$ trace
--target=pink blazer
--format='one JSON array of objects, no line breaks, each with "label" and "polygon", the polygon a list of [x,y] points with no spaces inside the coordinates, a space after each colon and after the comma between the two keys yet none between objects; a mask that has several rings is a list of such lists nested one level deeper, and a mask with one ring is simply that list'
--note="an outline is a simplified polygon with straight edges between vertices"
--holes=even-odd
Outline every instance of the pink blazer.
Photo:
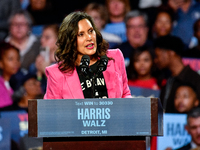
[{"label": "pink blazer", "polygon": [[[84,97],[80,83],[80,82],[76,69],[74,70],[72,74],[68,73],[64,73],[59,70],[58,68],[58,64],[54,64],[46,68],[47,84],[47,89],[45,94],[44,99],[84,99]],[[109,60],[107,67],[107,68],[103,73],[105,80],[108,94],[108,98],[130,98],[132,97],[127,82],[127,77],[125,68],[124,59],[122,52],[118,49],[111,49],[113,50],[108,50],[107,56],[112,58],[115,60]]]}]

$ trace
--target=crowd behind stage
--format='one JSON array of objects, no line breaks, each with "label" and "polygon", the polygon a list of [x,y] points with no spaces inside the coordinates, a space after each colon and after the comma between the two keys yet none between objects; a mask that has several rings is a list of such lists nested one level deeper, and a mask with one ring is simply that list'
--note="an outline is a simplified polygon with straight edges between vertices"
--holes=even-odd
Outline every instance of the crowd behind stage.
[{"label": "crowd behind stage", "polygon": [[[60,25],[65,16],[74,11],[83,11],[90,15],[93,19],[95,24],[100,31],[103,37],[109,44],[109,49],[114,49],[119,48],[122,52],[124,57],[128,81],[133,97],[159,97],[165,113],[180,114],[186,114],[195,108],[200,107],[200,15],[200,0],[94,0],[74,0],[70,3],[65,0],[1,0],[0,3],[0,105],[0,112],[22,111],[28,112],[28,99],[42,99],[46,90],[47,79],[45,73],[45,68],[50,65],[56,63],[54,56],[57,47],[56,43]],[[13,144],[14,140],[12,139],[12,147],[18,148],[20,143]]]}]

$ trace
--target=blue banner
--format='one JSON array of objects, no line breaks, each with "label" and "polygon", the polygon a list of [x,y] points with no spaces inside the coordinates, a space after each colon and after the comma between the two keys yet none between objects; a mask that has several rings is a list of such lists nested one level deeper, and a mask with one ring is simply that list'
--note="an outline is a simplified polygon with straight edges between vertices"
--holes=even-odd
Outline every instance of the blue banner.
[{"label": "blue banner", "polygon": [[10,124],[10,120],[5,118],[2,119],[1,117],[0,122],[0,150],[10,150],[11,148],[11,133]]},{"label": "blue banner", "polygon": [[13,142],[19,143],[21,137],[22,137],[26,134],[28,133],[28,115],[26,111],[2,111],[3,112],[0,112],[1,114],[1,118],[6,119],[8,119],[11,123],[10,127],[11,133],[11,139],[15,141]]},{"label": "blue banner", "polygon": [[182,147],[182,146],[187,144],[191,141],[191,137],[190,136],[185,129],[186,119],[187,115],[185,114],[164,114],[164,120],[163,122],[164,132],[162,137],[157,137],[157,150],[164,150],[169,147],[173,149],[176,149]]}]

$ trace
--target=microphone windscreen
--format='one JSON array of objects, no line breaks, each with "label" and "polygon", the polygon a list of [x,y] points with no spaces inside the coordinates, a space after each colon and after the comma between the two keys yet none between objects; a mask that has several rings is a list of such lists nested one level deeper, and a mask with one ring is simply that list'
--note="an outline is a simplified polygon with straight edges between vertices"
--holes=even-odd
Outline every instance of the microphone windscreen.
[{"label": "microphone windscreen", "polygon": [[83,55],[81,61],[80,66],[83,65],[89,66],[90,61],[90,57],[87,55]]},{"label": "microphone windscreen", "polygon": [[106,55],[103,55],[104,56],[101,56],[100,60],[107,68],[108,58]]},{"label": "microphone windscreen", "polygon": [[104,71],[107,69],[108,59],[109,58],[105,55],[103,55],[102,57],[101,55],[99,67],[102,67],[101,70]]}]

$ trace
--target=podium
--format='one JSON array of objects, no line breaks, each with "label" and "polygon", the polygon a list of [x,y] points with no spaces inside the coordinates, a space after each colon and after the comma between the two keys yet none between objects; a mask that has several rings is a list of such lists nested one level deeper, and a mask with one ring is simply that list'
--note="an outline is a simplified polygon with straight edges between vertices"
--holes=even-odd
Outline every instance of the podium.
[{"label": "podium", "polygon": [[124,99],[116,98],[110,99],[53,99],[49,100],[37,99],[28,101],[28,124],[29,128],[28,133],[29,137],[43,137],[43,150],[87,150],[131,150],[129,149],[138,150],[146,150],[148,142],[146,141],[152,136],[163,136],[163,110],[159,98],[122,98]]}]

